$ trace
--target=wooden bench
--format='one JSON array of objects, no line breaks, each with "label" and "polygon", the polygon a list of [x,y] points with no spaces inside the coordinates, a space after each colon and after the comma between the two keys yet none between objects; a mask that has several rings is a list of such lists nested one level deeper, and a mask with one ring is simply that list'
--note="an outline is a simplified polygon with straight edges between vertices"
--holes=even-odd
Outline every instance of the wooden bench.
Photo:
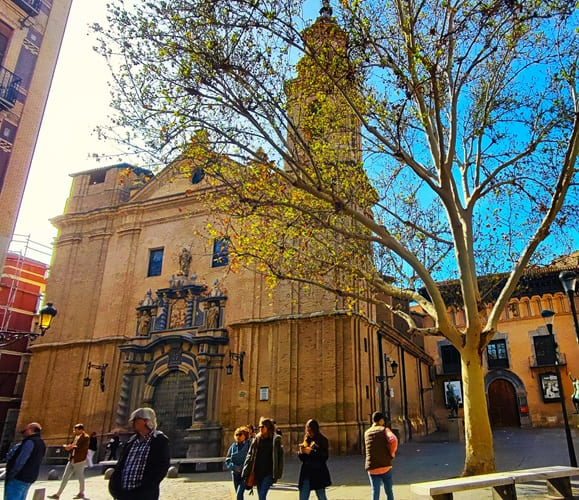
[{"label": "wooden bench", "polygon": [[517,499],[515,485],[539,480],[546,481],[549,492],[567,498],[573,497],[570,478],[579,475],[579,468],[562,466],[545,467],[472,476],[455,478],[411,484],[411,492],[416,496],[428,496],[435,500],[452,500],[454,492],[489,487],[493,487],[493,498],[508,500]]}]

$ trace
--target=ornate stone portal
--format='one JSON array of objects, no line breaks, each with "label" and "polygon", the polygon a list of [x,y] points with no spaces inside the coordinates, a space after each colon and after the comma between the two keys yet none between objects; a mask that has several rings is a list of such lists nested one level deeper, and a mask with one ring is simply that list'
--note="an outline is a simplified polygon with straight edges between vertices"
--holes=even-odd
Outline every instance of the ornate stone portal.
[{"label": "ornate stone portal", "polygon": [[130,409],[145,405],[153,407],[157,411],[160,429],[167,433],[171,441],[173,457],[202,457],[217,456],[221,454],[222,429],[216,406],[223,364],[224,348],[229,342],[228,331],[223,327],[226,296],[217,281],[212,289],[195,282],[196,275],[189,277],[182,271],[171,277],[168,288],[155,290],[155,299],[150,289],[137,308],[135,336],[120,347],[124,360],[124,371],[121,391],[116,414],[116,425],[122,427],[126,424]]}]

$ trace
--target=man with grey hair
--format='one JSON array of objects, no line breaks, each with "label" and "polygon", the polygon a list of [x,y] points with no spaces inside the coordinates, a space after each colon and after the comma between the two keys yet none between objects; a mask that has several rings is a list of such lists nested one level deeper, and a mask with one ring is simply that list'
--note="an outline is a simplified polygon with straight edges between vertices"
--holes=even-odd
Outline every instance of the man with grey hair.
[{"label": "man with grey hair", "polygon": [[159,496],[159,485],[165,476],[170,464],[170,458],[169,441],[166,435],[156,429],[157,425],[156,416],[154,410],[150,408],[139,408],[132,413],[129,419],[136,433],[128,441],[124,447],[109,483],[109,491],[116,500],[157,500]]}]

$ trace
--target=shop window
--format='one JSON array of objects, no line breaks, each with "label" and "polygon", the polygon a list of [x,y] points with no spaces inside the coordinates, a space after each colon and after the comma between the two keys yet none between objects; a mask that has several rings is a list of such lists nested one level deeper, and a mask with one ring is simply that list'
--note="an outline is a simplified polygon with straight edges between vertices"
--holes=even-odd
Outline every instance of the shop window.
[{"label": "shop window", "polygon": [[212,267],[220,267],[228,265],[228,250],[229,240],[225,238],[214,239],[213,248]]},{"label": "shop window", "polygon": [[487,359],[489,368],[508,368],[509,364],[506,345],[506,340],[502,339],[491,341],[487,348]]},{"label": "shop window", "polygon": [[163,248],[159,249],[154,249],[150,250],[149,255],[148,273],[147,274],[148,277],[153,276],[160,276],[162,271],[162,266],[164,249]]},{"label": "shop window", "polygon": [[443,373],[446,374],[453,374],[460,373],[461,369],[461,360],[460,355],[458,351],[454,346],[450,345],[440,345],[440,351],[442,363]]}]

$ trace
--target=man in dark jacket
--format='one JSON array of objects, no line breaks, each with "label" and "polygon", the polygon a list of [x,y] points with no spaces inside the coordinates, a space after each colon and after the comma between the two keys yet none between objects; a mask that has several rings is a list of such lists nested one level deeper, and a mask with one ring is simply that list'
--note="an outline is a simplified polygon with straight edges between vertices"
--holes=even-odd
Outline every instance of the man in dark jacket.
[{"label": "man in dark jacket", "polygon": [[169,442],[167,436],[156,429],[157,424],[154,410],[150,408],[141,408],[134,411],[131,415],[130,420],[136,433],[128,441],[124,447],[120,458],[110,479],[109,490],[112,496],[118,500],[157,500],[159,496],[159,485],[165,476],[170,464],[170,457]]},{"label": "man in dark jacket", "polygon": [[4,497],[5,500],[25,500],[28,491],[32,483],[37,479],[41,463],[45,453],[45,444],[40,436],[41,428],[40,424],[34,422],[28,424],[21,432],[24,437],[21,443],[15,447],[11,449],[7,457]]}]

